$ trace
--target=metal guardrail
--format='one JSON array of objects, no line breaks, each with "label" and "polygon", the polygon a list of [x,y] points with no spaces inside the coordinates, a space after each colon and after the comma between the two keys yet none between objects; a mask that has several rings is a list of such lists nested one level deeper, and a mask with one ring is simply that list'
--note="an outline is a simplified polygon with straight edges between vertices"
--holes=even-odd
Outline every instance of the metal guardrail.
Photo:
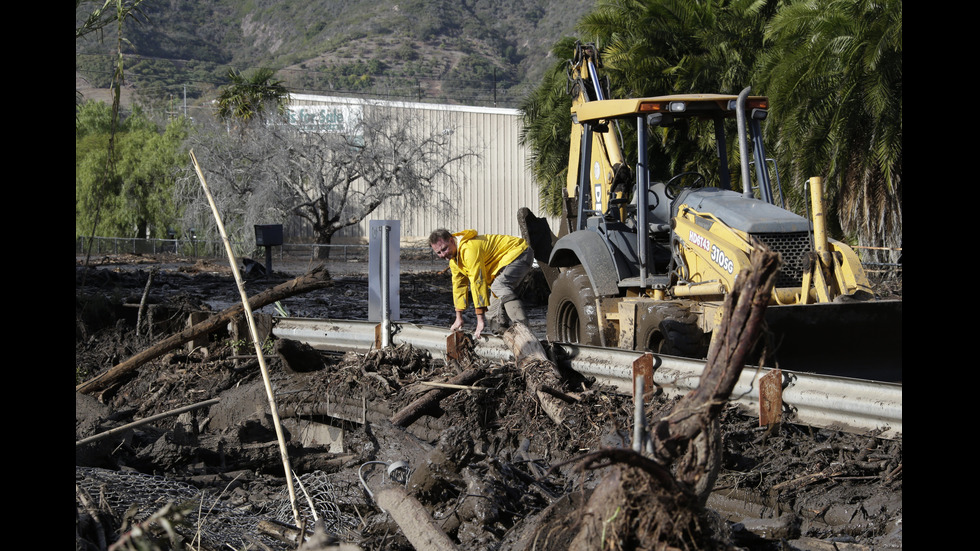
[{"label": "metal guardrail", "polygon": [[[883,437],[893,437],[902,433],[902,384],[889,383],[810,373],[789,371],[784,369],[781,373],[783,377],[782,401],[800,423],[813,426],[847,428],[862,432],[880,429]],[[643,354],[638,352],[556,343],[556,347],[569,358],[571,368],[583,374],[605,378],[625,393],[631,393],[632,377],[632,363]],[[669,396],[680,396],[696,388],[705,365],[703,361],[654,354],[653,384],[659,387]],[[759,411],[759,380],[773,369],[755,366],[745,366],[732,392],[731,401],[754,413]]]},{"label": "metal guardrail", "polygon": [[[794,422],[817,427],[830,427],[862,433],[879,429],[883,438],[893,438],[902,435],[902,385],[782,370],[784,386],[782,396],[784,407],[792,412]],[[294,318],[277,318],[273,331],[274,336],[300,341],[320,350],[364,353],[376,347],[375,339],[377,322]],[[644,353],[632,351],[582,346],[563,343],[554,343],[559,355],[574,370],[584,375],[593,376],[627,394],[632,394],[632,363]],[[705,365],[703,361],[654,354],[654,383],[668,396],[682,395],[696,387]],[[392,345],[408,344],[426,350],[436,358],[445,358],[449,333],[445,328],[396,322],[391,340]],[[753,366],[744,368],[729,400],[756,416],[759,409],[758,380],[772,370]],[[492,336],[481,337],[474,350],[479,356],[496,361],[513,361],[513,354],[501,338]]]}]

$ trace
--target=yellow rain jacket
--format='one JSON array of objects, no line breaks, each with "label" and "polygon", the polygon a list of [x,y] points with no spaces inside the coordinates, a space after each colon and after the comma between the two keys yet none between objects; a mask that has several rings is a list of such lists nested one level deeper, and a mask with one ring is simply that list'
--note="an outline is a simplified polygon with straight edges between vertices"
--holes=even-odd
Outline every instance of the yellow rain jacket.
[{"label": "yellow rain jacket", "polygon": [[490,305],[490,292],[489,288],[498,272],[519,257],[529,247],[523,239],[514,236],[487,234],[478,235],[476,230],[470,229],[452,234],[458,238],[456,256],[449,261],[453,277],[453,293],[455,310],[465,310],[468,303],[466,290],[468,285],[471,292],[474,306],[478,313],[483,313]]}]

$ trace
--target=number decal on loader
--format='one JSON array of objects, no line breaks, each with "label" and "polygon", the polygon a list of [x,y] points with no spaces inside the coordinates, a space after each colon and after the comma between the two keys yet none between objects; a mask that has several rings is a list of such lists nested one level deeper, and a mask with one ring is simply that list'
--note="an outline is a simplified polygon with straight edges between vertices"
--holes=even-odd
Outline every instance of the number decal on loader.
[{"label": "number decal on loader", "polygon": [[696,245],[707,251],[709,250],[710,243],[708,239],[691,230],[689,233],[689,240]]},{"label": "number decal on loader", "polygon": [[716,246],[712,244],[710,253],[712,261],[716,263],[724,270],[731,274],[733,273],[734,267],[733,261],[721,250]]}]

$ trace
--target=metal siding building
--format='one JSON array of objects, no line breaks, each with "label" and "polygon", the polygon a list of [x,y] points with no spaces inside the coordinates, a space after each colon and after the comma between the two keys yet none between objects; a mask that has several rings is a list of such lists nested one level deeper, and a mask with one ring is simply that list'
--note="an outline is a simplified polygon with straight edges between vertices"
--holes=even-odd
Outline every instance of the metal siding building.
[{"label": "metal siding building", "polygon": [[381,108],[395,110],[410,110],[420,121],[420,131],[426,134],[448,128],[454,128],[452,136],[458,149],[472,151],[475,155],[468,156],[454,166],[453,171],[457,174],[458,188],[454,190],[449,182],[438,182],[437,187],[442,195],[452,198],[450,209],[442,209],[435,203],[419,205],[410,212],[399,212],[386,205],[379,207],[370,218],[340,233],[335,239],[336,243],[365,242],[369,233],[370,220],[400,220],[402,242],[424,241],[433,229],[444,227],[452,231],[474,228],[480,233],[521,235],[517,220],[517,209],[526,206],[538,216],[542,215],[537,187],[527,167],[528,150],[520,144],[520,114],[516,109],[486,108],[420,103],[396,102],[309,95],[292,94],[289,107],[292,113],[325,108],[364,109]]}]

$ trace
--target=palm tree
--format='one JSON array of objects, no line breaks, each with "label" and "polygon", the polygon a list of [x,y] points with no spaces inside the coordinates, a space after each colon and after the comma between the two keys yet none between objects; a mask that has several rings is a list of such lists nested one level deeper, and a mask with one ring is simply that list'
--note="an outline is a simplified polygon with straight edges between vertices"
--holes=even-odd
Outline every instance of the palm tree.
[{"label": "palm tree", "polygon": [[[529,167],[538,184],[542,207],[550,214],[556,216],[561,214],[562,192],[565,188],[569,149],[571,96],[567,92],[567,77],[565,71],[567,60],[552,66],[543,77],[543,82],[522,101],[520,108],[522,119],[521,144],[530,147]],[[557,59],[566,60],[571,59],[575,46],[575,39],[565,37],[551,49],[551,55]]]},{"label": "palm tree", "polygon": [[901,183],[902,175],[902,0],[831,0],[822,2],[794,2],[782,8],[767,28],[768,52],[761,65],[765,88],[773,103],[771,113],[779,133],[781,163],[800,179],[822,175],[844,232],[857,238],[858,244],[900,246],[902,233]]},{"label": "palm tree", "polygon": [[[737,93],[748,84],[756,55],[762,50],[764,25],[775,11],[780,0],[600,0],[578,25],[578,30],[586,42],[595,42],[601,53],[604,74],[609,78],[611,96],[622,98],[696,92]],[[532,169],[542,189],[543,203],[558,211],[567,168],[570,100],[567,95],[564,76],[565,61],[554,66],[543,82],[521,105],[525,127],[522,140],[532,151]],[[713,132],[695,132],[679,127],[658,129],[660,139],[651,140],[651,165],[658,176],[665,177],[697,166],[708,175],[717,164]],[[557,59],[570,60],[575,40],[565,39],[555,46],[552,53]]]},{"label": "palm tree", "polygon": [[230,68],[227,76],[231,83],[222,89],[218,97],[218,118],[225,120],[234,119],[241,122],[243,130],[253,119],[264,117],[270,107],[278,114],[284,114],[289,101],[289,94],[282,81],[274,79],[275,70],[267,68],[258,68],[248,75]]},{"label": "palm tree", "polygon": [[584,17],[578,28],[585,36],[594,37],[601,46],[608,74],[618,90],[613,94],[617,97],[708,92],[737,93],[747,85],[754,59],[762,44],[764,23],[773,15],[778,3],[774,0],[606,0],[598,2],[595,10]]}]

